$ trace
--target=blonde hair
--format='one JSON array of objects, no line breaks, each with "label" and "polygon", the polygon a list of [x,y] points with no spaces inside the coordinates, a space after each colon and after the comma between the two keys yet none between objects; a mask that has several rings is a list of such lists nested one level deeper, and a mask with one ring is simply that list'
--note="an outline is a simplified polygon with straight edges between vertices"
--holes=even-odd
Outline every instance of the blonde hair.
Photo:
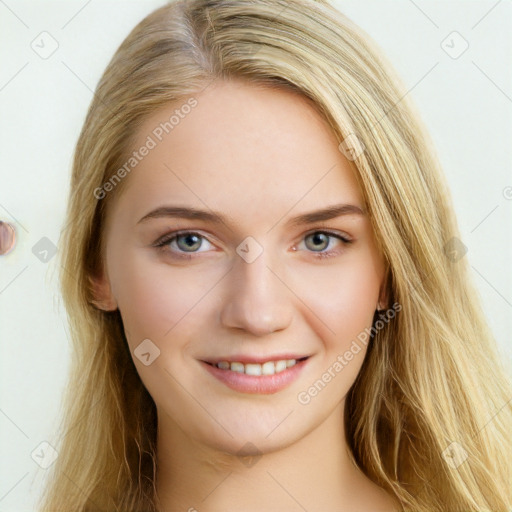
[{"label": "blonde hair", "polygon": [[[146,117],[161,106],[193,97],[214,80],[235,79],[296,91],[312,100],[340,142],[355,136],[364,150],[353,162],[375,233],[387,265],[388,302],[401,304],[401,312],[373,337],[361,370],[345,401],[346,436],[354,461],[368,477],[397,498],[404,511],[506,511],[512,507],[511,473],[512,435],[511,384],[470,282],[466,258],[452,258],[449,249],[459,235],[448,192],[433,147],[403,86],[369,37],[325,0],[178,0],[154,11],[134,28],[114,55],[100,81],[76,147],[66,223],[60,240],[62,296],[68,313],[73,348],[69,382],[64,399],[61,437],[55,441],[59,452],[41,507],[41,511],[157,511],[155,454],[157,421],[155,404],[140,379],[129,352],[119,311],[105,313],[94,306],[90,278],[99,272],[103,259],[103,228],[108,205],[120,194],[129,177],[121,181],[100,201],[94,195],[126,161],[133,135]],[[447,449],[457,449],[468,459],[452,468],[443,453]]]}]

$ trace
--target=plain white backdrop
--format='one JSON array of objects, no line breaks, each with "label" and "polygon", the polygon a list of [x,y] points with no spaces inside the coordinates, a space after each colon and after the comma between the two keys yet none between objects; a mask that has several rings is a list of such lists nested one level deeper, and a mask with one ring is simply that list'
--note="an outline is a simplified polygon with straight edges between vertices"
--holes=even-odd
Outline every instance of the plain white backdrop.
[{"label": "plain white backdrop", "polygon": [[[17,247],[8,255],[0,257],[0,512],[32,511],[46,471],[35,462],[42,443],[54,432],[61,394],[66,383],[69,353],[66,319],[59,297],[55,257],[42,262],[36,255],[41,244],[57,246],[64,219],[73,150],[96,84],[115,50],[135,24],[154,9],[166,3],[161,0],[136,1],[70,0],[60,2],[0,0],[0,219],[14,224],[18,236]],[[512,359],[512,72],[512,6],[511,1],[339,0],[332,2],[364,29],[382,47],[407,86],[436,145],[449,182],[472,274],[504,359]]]}]

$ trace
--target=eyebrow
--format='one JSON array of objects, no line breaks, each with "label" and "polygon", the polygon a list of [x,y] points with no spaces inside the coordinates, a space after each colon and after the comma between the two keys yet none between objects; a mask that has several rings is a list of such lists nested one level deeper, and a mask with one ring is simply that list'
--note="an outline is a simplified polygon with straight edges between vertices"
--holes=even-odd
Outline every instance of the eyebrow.
[{"label": "eyebrow", "polygon": [[[158,218],[180,218],[194,220],[199,220],[215,224],[229,224],[233,219],[218,212],[203,210],[191,207],[175,206],[161,206],[151,211],[142,217],[136,224],[139,224],[148,220]],[[288,220],[285,225],[293,227],[329,220],[346,215],[358,215],[362,216],[366,215],[364,209],[356,205],[348,204],[335,204],[322,209],[317,210],[301,214]]]}]

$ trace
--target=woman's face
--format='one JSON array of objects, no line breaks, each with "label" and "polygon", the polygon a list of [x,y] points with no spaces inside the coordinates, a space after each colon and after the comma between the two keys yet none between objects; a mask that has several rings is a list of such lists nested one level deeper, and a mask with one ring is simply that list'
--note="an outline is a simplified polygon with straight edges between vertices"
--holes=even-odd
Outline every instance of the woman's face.
[{"label": "woman's face", "polygon": [[220,81],[195,96],[195,102],[178,102],[152,114],[139,129],[132,150],[136,152],[124,191],[111,206],[106,225],[106,273],[100,287],[104,301],[119,307],[132,356],[141,378],[157,406],[159,418],[194,441],[234,453],[249,441],[263,452],[291,444],[307,435],[332,415],[342,411],[345,396],[361,368],[366,349],[360,334],[370,327],[379,299],[384,269],[354,173],[326,124],[306,98],[285,90],[264,88],[238,81]]}]

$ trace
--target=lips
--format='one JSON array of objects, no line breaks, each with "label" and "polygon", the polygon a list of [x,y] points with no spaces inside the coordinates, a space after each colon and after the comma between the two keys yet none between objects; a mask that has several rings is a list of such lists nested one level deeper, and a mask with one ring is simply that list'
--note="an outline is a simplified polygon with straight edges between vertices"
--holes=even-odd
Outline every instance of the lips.
[{"label": "lips", "polygon": [[309,362],[310,356],[303,356],[291,354],[285,354],[274,357],[269,358],[238,356],[231,358],[224,358],[208,361],[202,360],[201,363],[208,373],[228,387],[236,391],[243,393],[271,394],[282,390],[290,385],[302,372],[305,366]]}]

